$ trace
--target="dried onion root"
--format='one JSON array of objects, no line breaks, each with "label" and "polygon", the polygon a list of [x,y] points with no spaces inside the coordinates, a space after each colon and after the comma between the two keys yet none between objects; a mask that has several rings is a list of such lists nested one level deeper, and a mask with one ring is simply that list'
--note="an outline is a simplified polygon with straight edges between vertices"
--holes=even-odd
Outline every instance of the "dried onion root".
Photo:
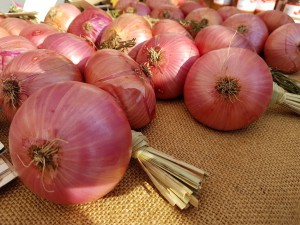
[{"label": "dried onion root", "polygon": [[151,180],[162,196],[164,196],[172,206],[177,205],[180,209],[184,209],[191,205],[197,208],[199,204],[198,200],[199,192],[205,177],[209,175],[206,172],[182,161],[176,159],[153,148],[149,146],[147,138],[140,132],[132,131],[132,158],[137,159],[142,168],[148,175]]},{"label": "dried onion root", "polygon": [[283,105],[287,107],[298,114],[300,114],[300,95],[291,93],[288,92],[274,82],[273,83],[273,94],[270,105],[279,104]]}]

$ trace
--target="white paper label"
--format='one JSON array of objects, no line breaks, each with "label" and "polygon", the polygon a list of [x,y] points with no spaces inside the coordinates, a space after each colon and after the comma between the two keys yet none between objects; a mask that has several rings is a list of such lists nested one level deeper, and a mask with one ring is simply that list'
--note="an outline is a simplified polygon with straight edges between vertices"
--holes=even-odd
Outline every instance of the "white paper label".
[{"label": "white paper label", "polygon": [[17,173],[13,170],[12,169],[12,165],[6,160],[5,162],[4,159],[0,157],[0,188],[2,187],[17,177]]},{"label": "white paper label", "polygon": [[273,10],[275,8],[276,0],[257,0],[257,3],[256,10],[261,11]]},{"label": "white paper label", "polygon": [[4,145],[0,142],[0,154],[2,154],[5,150],[5,149]]},{"label": "white paper label", "polygon": [[293,18],[296,23],[300,23],[300,5],[293,5],[295,4],[286,3],[286,4],[283,11],[285,13],[291,17]]},{"label": "white paper label", "polygon": [[223,6],[224,4],[224,6],[229,5],[227,6],[232,5],[232,0],[214,0],[213,2],[214,4]]},{"label": "white paper label", "polygon": [[30,12],[34,11],[38,12],[37,18],[41,21],[44,21],[44,19],[46,15],[50,9],[52,7],[56,5],[57,1],[58,0],[42,0],[44,1],[38,0],[26,0],[23,8],[26,12]]},{"label": "white paper label", "polygon": [[257,0],[238,0],[238,2],[236,8],[237,8],[242,11],[249,12],[254,12],[256,8],[257,2]]}]

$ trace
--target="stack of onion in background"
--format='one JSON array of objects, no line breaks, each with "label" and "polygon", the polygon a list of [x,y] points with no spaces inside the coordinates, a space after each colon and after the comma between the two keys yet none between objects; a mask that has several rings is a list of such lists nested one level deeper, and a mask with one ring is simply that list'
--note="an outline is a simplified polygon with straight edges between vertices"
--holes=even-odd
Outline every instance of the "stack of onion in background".
[{"label": "stack of onion in background", "polygon": [[[0,23],[0,54],[2,61],[1,68],[0,99],[2,111],[11,123],[9,141],[12,160],[24,184],[40,196],[54,202],[67,204],[88,202],[101,197],[113,189],[122,178],[130,159],[131,150],[131,129],[141,129],[150,124],[155,117],[156,102],[161,101],[182,99],[191,115],[201,124],[210,128],[224,131],[242,129],[259,119],[270,106],[273,93],[273,81],[270,68],[289,74],[300,71],[299,43],[300,39],[300,25],[295,23],[289,16],[278,11],[264,12],[256,15],[243,13],[231,7],[216,10],[209,8],[204,1],[171,0],[155,1],[120,0],[115,7],[117,12],[113,10],[105,11],[95,7],[87,8],[81,11],[73,5],[65,3],[52,8],[46,16],[44,23],[36,24],[16,18],[3,18]],[[86,198],[78,198],[77,187],[83,187]],[[42,176],[29,177],[29,170]]]}]

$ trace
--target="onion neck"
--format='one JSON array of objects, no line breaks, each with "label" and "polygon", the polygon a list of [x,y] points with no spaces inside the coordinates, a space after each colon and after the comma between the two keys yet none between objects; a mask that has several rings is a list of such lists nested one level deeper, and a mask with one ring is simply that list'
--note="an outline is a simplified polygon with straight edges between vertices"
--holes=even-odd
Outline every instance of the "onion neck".
[{"label": "onion neck", "polygon": [[156,67],[159,66],[162,60],[162,49],[160,47],[157,46],[149,48],[148,53],[148,60],[150,64]]},{"label": "onion neck", "polygon": [[89,33],[93,31],[93,27],[90,22],[85,22],[83,25],[84,32],[85,31]]},{"label": "onion neck", "polygon": [[4,80],[2,86],[3,86],[2,88],[4,99],[4,104],[8,104],[10,106],[8,107],[12,107],[15,109],[20,105],[21,99],[20,95],[21,93],[21,89],[18,81],[16,80]]},{"label": "onion neck", "polygon": [[241,88],[241,87],[238,80],[236,78],[228,77],[230,76],[226,76],[218,79],[215,86],[216,91],[226,100],[230,100],[232,103],[234,100],[238,100],[238,96],[240,92]]},{"label": "onion neck", "polygon": [[170,19],[171,17],[170,12],[168,10],[164,10],[162,13],[162,18],[166,19]]},{"label": "onion neck", "polygon": [[247,26],[243,25],[239,25],[241,26],[238,26],[237,31],[242,34],[244,34],[248,32],[248,30]]},{"label": "onion neck", "polygon": [[122,41],[121,37],[118,35],[116,31],[114,31],[112,35],[106,40],[100,44],[100,49],[113,49],[118,50],[124,52],[129,48],[134,47],[136,43],[136,39],[134,38],[130,40]]}]

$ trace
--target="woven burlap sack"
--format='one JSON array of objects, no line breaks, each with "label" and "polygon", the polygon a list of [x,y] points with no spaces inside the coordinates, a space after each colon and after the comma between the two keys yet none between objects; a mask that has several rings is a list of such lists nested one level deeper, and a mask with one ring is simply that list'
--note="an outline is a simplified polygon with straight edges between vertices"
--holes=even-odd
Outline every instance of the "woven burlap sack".
[{"label": "woven burlap sack", "polygon": [[[179,99],[174,101],[158,101],[156,117],[150,125],[141,130],[148,138],[151,146],[205,170],[210,174],[203,186],[200,197],[200,205],[199,209],[191,207],[182,211],[172,206],[160,196],[137,162],[132,160],[125,176],[115,189],[103,198],[88,204],[69,206],[64,206],[53,204],[41,199],[31,192],[17,179],[0,189],[0,224],[87,224],[151,224],[155,225],[166,224],[174,225],[178,224],[191,225],[212,225],[216,224],[237,225],[247,224],[252,225],[264,224],[277,225],[300,225],[300,116],[280,106],[270,107],[259,120],[242,130],[231,132],[222,132],[213,130],[202,125],[192,118],[184,105],[183,101]],[[0,119],[0,139],[7,147],[9,125],[1,114]]]}]

